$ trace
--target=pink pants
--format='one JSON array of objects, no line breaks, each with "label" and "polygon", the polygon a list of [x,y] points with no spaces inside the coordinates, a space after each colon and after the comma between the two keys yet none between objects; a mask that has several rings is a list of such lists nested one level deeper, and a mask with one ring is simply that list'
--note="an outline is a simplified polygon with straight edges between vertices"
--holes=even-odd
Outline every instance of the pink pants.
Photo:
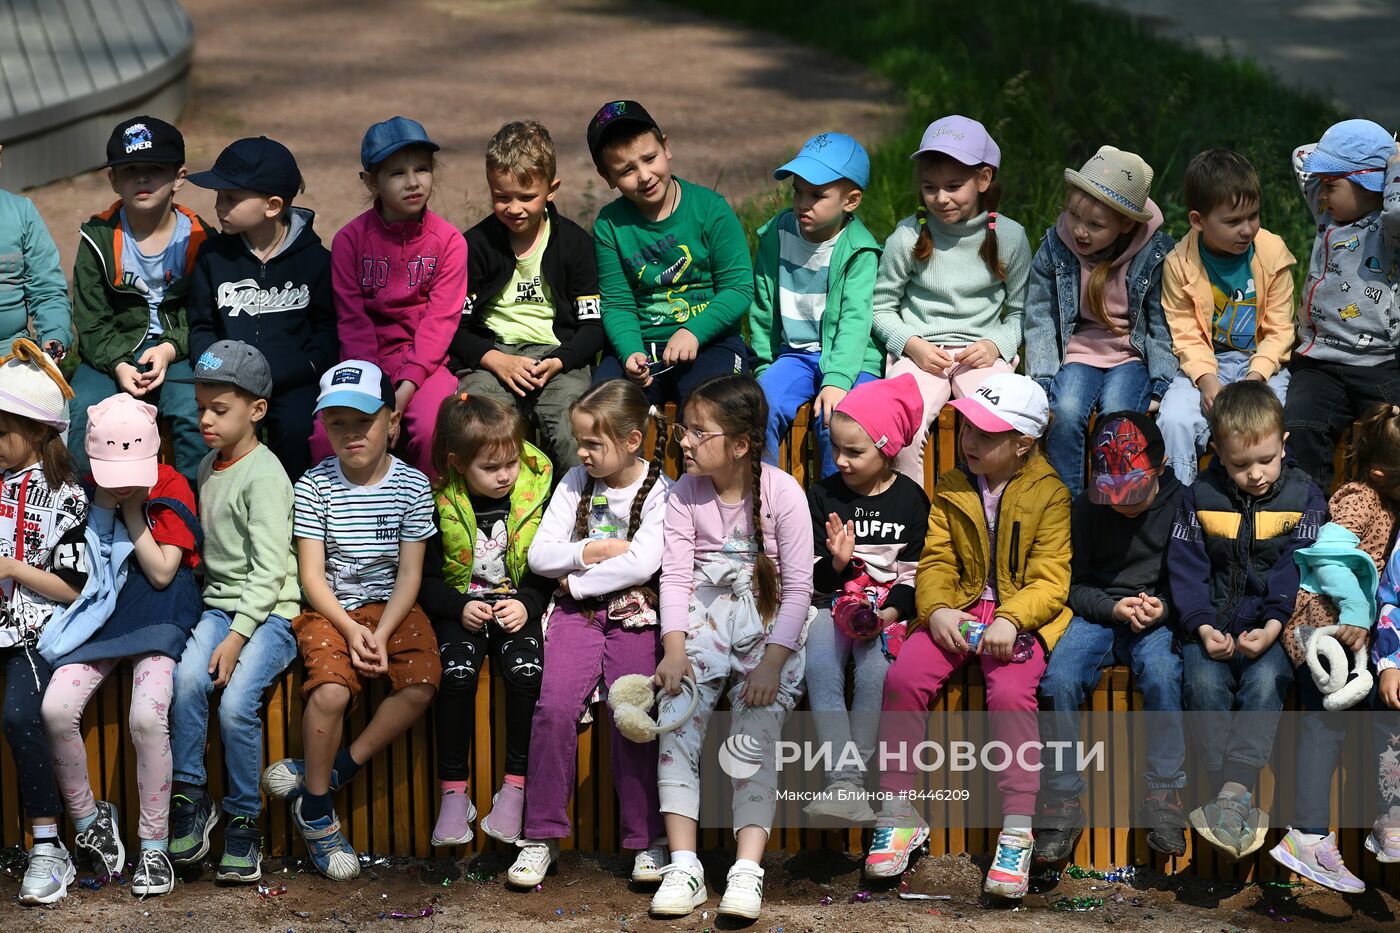
[{"label": "pink pants", "polygon": [[985,379],[995,374],[1014,372],[1013,367],[1000,358],[985,368],[971,369],[955,366],[950,377],[931,374],[918,367],[910,357],[901,356],[897,359],[889,357],[886,378],[892,378],[907,373],[912,375],[918,384],[924,407],[923,419],[912,439],[894,458],[894,468],[924,487],[924,455],[926,443],[931,427],[950,398],[961,398],[973,392]]},{"label": "pink pants", "polygon": [[[898,716],[882,716],[880,735],[881,747],[887,751],[897,748],[902,741],[910,750],[925,738],[924,717],[912,715],[928,711],[952,674],[973,658],[980,662],[986,685],[987,711],[1000,714],[1017,713],[1024,714],[992,716],[991,733],[1014,750],[1030,742],[1036,749],[1027,751],[1022,758],[1027,765],[1038,766],[1040,737],[1037,715],[1037,688],[1048,662],[1042,643],[1036,640],[1033,657],[1022,663],[1002,662],[988,655],[949,653],[934,642],[927,628],[920,628],[908,637],[887,674],[884,689],[883,713],[902,713]],[[1019,767],[1013,760],[1012,766],[998,773],[998,780],[1004,815],[1034,815],[1040,772]],[[880,790],[895,793],[914,790],[914,773],[891,768],[881,772]]]},{"label": "pink pants", "polygon": [[[176,662],[170,657],[154,654],[135,657],[129,727],[137,758],[137,785],[140,803],[138,832],[140,839],[163,840],[167,838],[172,765],[168,718]],[[94,692],[118,665],[121,659],[65,665],[55,672],[43,699],[42,714],[55,764],[56,777],[70,817],[78,818],[92,815],[96,809],[81,732],[82,712]]]}]

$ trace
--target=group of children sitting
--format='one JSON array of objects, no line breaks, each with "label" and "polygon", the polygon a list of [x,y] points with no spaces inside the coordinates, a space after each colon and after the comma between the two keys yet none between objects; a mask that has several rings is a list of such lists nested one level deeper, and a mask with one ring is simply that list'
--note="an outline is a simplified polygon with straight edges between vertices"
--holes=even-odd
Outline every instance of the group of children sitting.
[{"label": "group of children sitting", "polygon": [[[813,711],[893,714],[821,718],[824,741],[857,744],[864,766],[837,768],[810,813],[874,825],[865,874],[898,877],[929,832],[910,800],[914,773],[887,768],[877,782],[895,800],[873,813],[862,796],[876,746],[901,742],[961,665],[980,663],[998,738],[1021,746],[1049,733],[1073,739],[1080,706],[1107,664],[1128,663],[1150,711],[1250,712],[1197,733],[1213,796],[1186,813],[1183,728],[1153,729],[1143,814],[1155,850],[1183,854],[1188,825],[1232,858],[1255,852],[1269,827],[1252,796],[1295,673],[1314,746],[1299,764],[1296,821],[1271,854],[1299,874],[1343,891],[1362,890],[1328,833],[1328,791],[1345,731],[1328,712],[1354,702],[1400,711],[1399,558],[1391,543],[1400,488],[1400,158],[1392,137],[1370,121],[1346,120],[1293,158],[1319,228],[1296,328],[1290,253],[1259,225],[1259,179],[1238,153],[1206,150],[1185,171],[1191,232],[1175,246],[1149,193],[1153,171],[1139,156],[1106,145],[1067,179],[1065,208],[1036,251],[1000,206],[1000,149],[980,122],[956,115],[931,123],[914,155],[917,209],[880,245],[857,217],[870,159],[849,135],[820,133],[774,175],[792,182],[792,205],[761,227],[752,263],[738,219],[718,193],[674,176],[668,139],[636,101],[613,101],[590,119],[586,140],[600,176],[620,192],[588,233],[557,212],[554,145],[538,122],[508,123],[486,147],[492,214],[462,235],[429,209],[438,147],[416,121],[394,116],[365,133],[361,177],[375,204],[321,246],[291,152],[265,136],[233,142],[207,171],[186,176],[180,132],[149,116],[118,125],[106,151],[116,203],[83,225],[69,306],[56,253],[29,201],[0,192],[0,248],[21,257],[0,284],[0,326],[11,329],[12,353],[0,362],[0,652],[5,678],[4,724],[34,838],[20,902],[54,903],[76,876],[56,821],[66,811],[77,848],[107,873],[127,864],[114,805],[94,798],[80,732],[83,706],[124,658],[134,661],[130,721],[141,806],[132,893],[172,891],[176,865],[200,863],[222,813],[225,843],[216,878],[248,883],[261,877],[261,792],[286,801],[318,871],[344,881],[361,868],[331,803],[367,762],[433,706],[441,796],[432,844],[461,846],[479,830],[520,850],[507,878],[525,888],[542,883],[568,833],[578,725],[624,674],[655,678],[661,721],[689,720],[647,744],[612,735],[612,767],[633,881],[658,883],[652,913],[683,917],[708,899],[696,847],[704,726],[723,695],[739,728],[773,740],[805,694]],[[988,893],[1022,898],[1034,863],[1068,859],[1084,826],[1082,775],[1023,760],[998,776],[1005,822],[985,880]],[[718,911],[757,918],[777,779],[769,763],[735,786],[736,855]],[[505,778],[479,821],[469,791],[477,682],[485,659],[505,683]],[[304,757],[262,765],[262,697],[301,654]],[[792,419],[811,402],[822,477],[808,492],[773,462]],[[960,466],[923,488],[924,440],[945,403],[961,413]],[[229,790],[218,806],[205,791],[209,701],[216,691]],[[1386,796],[1367,846],[1382,862],[1400,861],[1400,800]],[[1370,691],[1314,660],[1330,638],[1379,672]],[[1356,417],[1353,481],[1327,499],[1334,443]],[[217,190],[218,232],[173,199],[185,181]],[[374,677],[391,685],[359,735],[344,735],[345,716]],[[1392,713],[1375,717],[1377,756],[1400,734]],[[174,466],[159,463],[161,416],[172,422]],[[80,359],[69,387],[58,367],[75,334]],[[661,473],[668,442],[682,451],[684,477]]]}]

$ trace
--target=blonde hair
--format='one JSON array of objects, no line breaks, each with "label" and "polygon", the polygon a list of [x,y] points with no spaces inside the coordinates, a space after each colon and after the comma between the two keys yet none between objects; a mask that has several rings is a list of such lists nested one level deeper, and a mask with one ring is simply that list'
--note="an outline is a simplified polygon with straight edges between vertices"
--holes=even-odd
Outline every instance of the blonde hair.
[{"label": "blonde hair", "polygon": [[460,463],[469,464],[485,451],[521,452],[525,436],[525,425],[516,409],[489,397],[462,392],[446,399],[441,406],[436,420],[431,452],[433,468],[445,480],[449,472],[449,456],[454,455]]},{"label": "blonde hair", "polygon": [[[658,408],[650,403],[635,383],[625,379],[612,379],[593,386],[572,404],[570,414],[587,415],[593,419],[594,429],[620,446],[624,437],[634,431],[640,432],[644,438],[648,421],[654,421],[657,433],[653,455],[645,478],[633,501],[626,537],[630,541],[638,531],[645,502],[660,475],[665,453],[666,429],[664,418]],[[582,495],[576,515],[575,536],[579,541],[588,538],[588,519],[591,508],[591,496]]]},{"label": "blonde hair", "polygon": [[507,123],[500,128],[487,144],[485,155],[486,169],[489,174],[508,174],[521,184],[539,181],[549,184],[555,180],[557,168],[555,149],[548,131],[539,121],[527,120]]},{"label": "blonde hair", "polygon": [[[1136,234],[1140,223],[1136,222],[1116,239],[1108,255],[1094,265],[1085,287],[1085,301],[1092,318],[1113,335],[1120,337],[1126,334],[1127,330],[1109,318],[1104,299],[1105,287],[1114,262],[1123,255]],[[1066,201],[1067,208],[1075,198],[1082,199],[1090,205],[1096,206],[1103,204],[1076,186],[1069,186]]]},{"label": "blonde hair", "polygon": [[1240,380],[1221,389],[1214,402],[1209,418],[1212,437],[1217,444],[1228,438],[1238,438],[1251,443],[1270,436],[1281,436],[1284,432],[1284,408],[1271,388],[1264,382],[1257,380]]}]

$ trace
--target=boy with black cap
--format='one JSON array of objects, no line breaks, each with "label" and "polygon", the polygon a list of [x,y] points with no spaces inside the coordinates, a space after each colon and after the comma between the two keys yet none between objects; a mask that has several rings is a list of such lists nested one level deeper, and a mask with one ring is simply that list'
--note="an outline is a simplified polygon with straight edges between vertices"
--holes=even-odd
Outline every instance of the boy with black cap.
[{"label": "boy with black cap", "polygon": [[248,883],[261,877],[259,777],[263,750],[262,698],[298,653],[290,621],[300,610],[300,594],[292,538],[293,488],[277,458],[257,440],[257,427],[266,415],[274,384],[268,361],[258,349],[244,342],[218,341],[199,356],[193,375],[200,413],[200,429],[211,450],[199,466],[199,513],[203,529],[204,613],[194,629],[177,666],[170,718],[174,781],[169,855],[176,865],[197,864],[209,850],[211,833],[218,820],[207,791],[206,746],[210,694],[222,688],[218,714],[228,780],[222,807],[229,819],[225,832],[225,851],[216,871],[217,880]]},{"label": "boy with black cap", "polygon": [[203,241],[214,232],[205,221],[173,200],[186,179],[184,138],[174,126],[150,116],[136,116],[116,126],[107,144],[108,181],[120,200],[82,225],[73,279],[73,319],[82,360],[74,373],[68,448],[81,475],[89,471],[85,445],[87,409],[120,390],[158,406],[163,416],[172,419],[175,466],[194,485],[198,464],[208,450],[201,439],[192,387],[187,302],[195,258]]},{"label": "boy with black cap", "polygon": [[330,254],[313,229],[314,212],[291,204],[302,188],[301,174],[292,153],[280,142],[264,137],[239,139],[224,149],[211,170],[190,175],[190,183],[217,191],[216,211],[223,233],[209,239],[196,259],[189,301],[190,353],[196,359],[217,340],[230,339],[247,341],[266,355],[274,375],[266,420],[267,442],[294,481],[313,463],[310,447],[318,379],[340,358],[330,279]]},{"label": "boy with black cap", "polygon": [[748,371],[750,352],[740,333],[740,324],[753,299],[752,269],[745,234],[733,210],[717,192],[673,176],[669,146],[655,121],[637,101],[621,100],[605,104],[593,117],[586,132],[589,150],[600,176],[623,196],[601,209],[593,229],[604,325],[612,350],[595,370],[594,383],[625,376],[642,386],[652,402],[683,401],[692,388],[710,376]]},{"label": "boy with black cap", "polygon": [[[1168,544],[1184,488],[1165,461],[1165,442],[1152,417],[1135,411],[1120,411],[1101,416],[1092,439],[1090,482],[1071,507],[1072,572],[1068,603],[1075,616],[1055,646],[1039,688],[1046,740],[1079,741],[1079,708],[1105,668],[1118,662],[1131,666],[1147,711],[1168,714],[1180,713],[1182,664],[1174,642],[1166,563]],[[1178,715],[1154,715],[1147,748],[1147,796],[1142,813],[1151,847],[1170,856],[1184,854],[1187,824],[1180,793],[1185,784],[1183,729]],[[1043,773],[1034,839],[1034,860],[1040,863],[1063,862],[1071,856],[1086,822],[1080,800],[1086,783],[1079,772],[1056,770],[1057,756],[1051,756]]]}]

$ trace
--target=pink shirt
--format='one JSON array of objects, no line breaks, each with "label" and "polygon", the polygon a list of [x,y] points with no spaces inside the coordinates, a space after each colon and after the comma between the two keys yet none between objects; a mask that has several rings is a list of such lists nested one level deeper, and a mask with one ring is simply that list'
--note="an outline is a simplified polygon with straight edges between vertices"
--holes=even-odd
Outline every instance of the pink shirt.
[{"label": "pink shirt", "polygon": [[[752,506],[749,496],[736,505],[721,502],[709,477],[685,475],[673,488],[668,500],[664,528],[665,534],[660,581],[661,633],[684,632],[689,628],[688,607],[697,562],[702,556],[722,551],[733,536],[752,538]],[[779,605],[767,641],[796,650],[812,599],[813,525],[805,493],[793,477],[764,463],[760,480],[764,552],[777,563],[781,581]]]},{"label": "pink shirt", "polygon": [[1103,292],[1104,311],[1107,317],[1122,334],[1115,334],[1101,324],[1089,309],[1087,297],[1088,282],[1096,263],[1080,252],[1070,231],[1067,215],[1062,213],[1056,222],[1055,230],[1060,239],[1080,258],[1080,289],[1079,314],[1066,349],[1064,363],[1079,363],[1102,369],[1107,369],[1142,357],[1131,343],[1126,275],[1132,260],[1140,253],[1164,222],[1160,209],[1148,198],[1147,209],[1153,215],[1151,220],[1138,224],[1133,238],[1122,254],[1112,262]]},{"label": "pink shirt", "polygon": [[362,359],[378,364],[395,385],[406,380],[421,387],[431,373],[442,367],[460,321],[467,291],[467,250],[464,236],[444,219],[426,208],[422,219],[385,224],[376,205],[352,220],[334,236],[332,251],[332,279],[342,359]]}]

